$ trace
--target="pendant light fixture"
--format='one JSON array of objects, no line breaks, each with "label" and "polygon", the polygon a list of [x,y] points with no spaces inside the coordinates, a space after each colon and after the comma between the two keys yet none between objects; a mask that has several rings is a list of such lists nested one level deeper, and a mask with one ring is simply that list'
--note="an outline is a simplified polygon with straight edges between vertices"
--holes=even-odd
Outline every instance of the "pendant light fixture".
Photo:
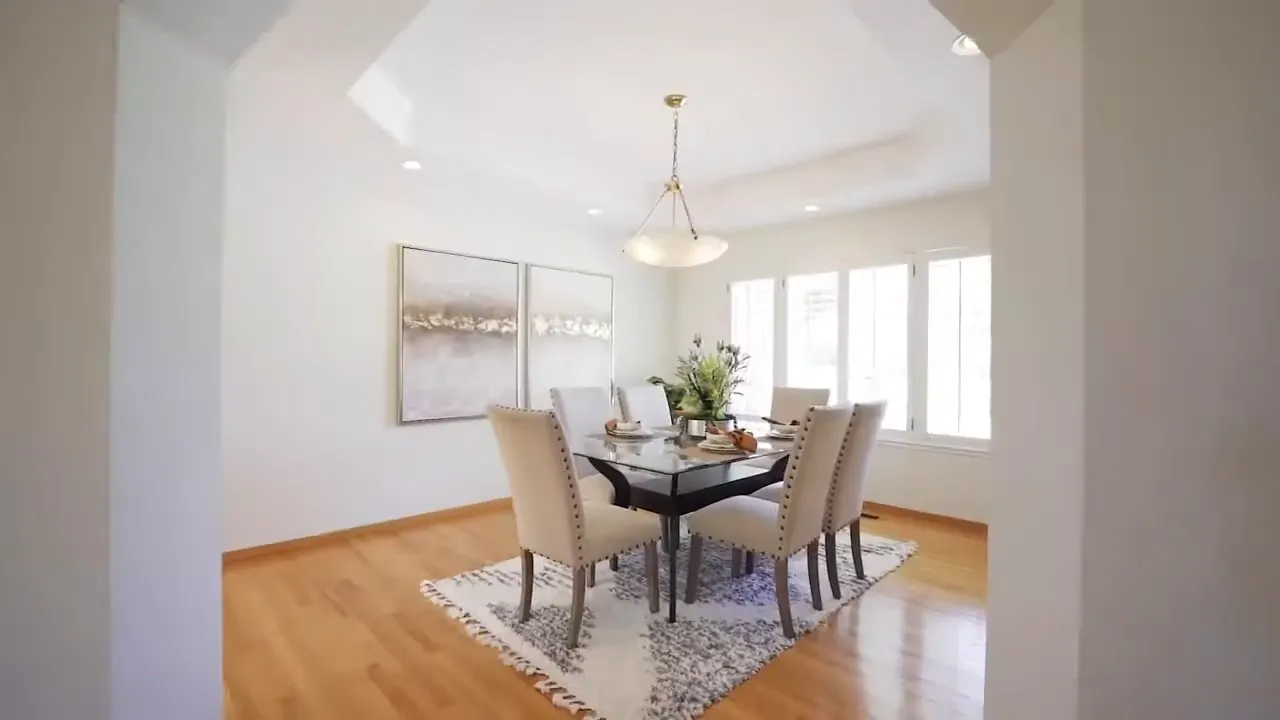
[{"label": "pendant light fixture", "polygon": [[[720,238],[699,234],[693,221],[678,172],[679,112],[686,102],[686,96],[672,93],[664,98],[665,105],[673,111],[673,135],[671,175],[664,185],[664,190],[634,236],[624,244],[624,252],[635,260],[650,265],[666,267],[690,267],[714,261],[726,251],[728,243]],[[664,200],[669,197],[672,205],[671,217],[672,223],[669,229],[645,230]],[[682,228],[677,224],[678,211],[682,211],[688,227]]]}]

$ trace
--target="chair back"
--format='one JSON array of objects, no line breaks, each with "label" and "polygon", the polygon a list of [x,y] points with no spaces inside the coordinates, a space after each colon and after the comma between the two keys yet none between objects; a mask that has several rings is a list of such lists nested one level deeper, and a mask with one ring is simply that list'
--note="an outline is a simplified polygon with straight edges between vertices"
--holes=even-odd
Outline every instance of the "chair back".
[{"label": "chair back", "polygon": [[808,409],[815,406],[824,406],[828,404],[830,397],[830,389],[824,388],[773,387],[769,417],[782,423],[786,423],[803,420]]},{"label": "chair back", "polygon": [[[614,411],[610,390],[606,387],[560,387],[551,389],[552,406],[571,445],[585,435],[603,433],[605,423],[614,417]],[[573,463],[579,478],[595,473],[589,462],[582,458],[574,458]]]},{"label": "chair back", "polygon": [[852,420],[849,424],[840,458],[836,470],[831,493],[831,500],[824,528],[824,532],[836,532],[860,517],[862,512],[868,463],[887,409],[886,400],[856,403]]},{"label": "chair back", "polygon": [[552,411],[520,409],[496,405],[488,407],[487,414],[494,431],[507,476],[512,498],[519,543],[522,548],[575,568],[583,552],[584,522],[577,481],[570,464],[570,454],[561,425]]},{"label": "chair back", "polygon": [[631,422],[639,422],[650,427],[660,427],[669,426],[673,424],[665,390],[660,385],[646,384],[635,386],[623,387],[619,389],[619,402],[624,420]]},{"label": "chair back", "polygon": [[804,417],[786,471],[783,502],[779,505],[780,554],[787,557],[822,535],[833,478],[853,411],[851,406],[811,407]]}]

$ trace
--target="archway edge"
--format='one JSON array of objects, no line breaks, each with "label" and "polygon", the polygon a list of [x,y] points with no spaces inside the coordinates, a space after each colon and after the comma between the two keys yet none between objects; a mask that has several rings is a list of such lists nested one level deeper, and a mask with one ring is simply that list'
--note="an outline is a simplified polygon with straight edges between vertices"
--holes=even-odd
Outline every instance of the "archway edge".
[{"label": "archway edge", "polygon": [[989,59],[1009,48],[1052,4],[1053,0],[930,0],[931,4],[957,28],[975,41]]}]

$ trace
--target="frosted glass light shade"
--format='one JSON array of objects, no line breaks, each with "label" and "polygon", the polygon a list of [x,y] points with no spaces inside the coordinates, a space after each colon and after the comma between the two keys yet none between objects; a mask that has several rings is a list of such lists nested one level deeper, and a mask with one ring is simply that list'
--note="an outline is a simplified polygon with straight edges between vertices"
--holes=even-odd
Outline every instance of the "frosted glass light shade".
[{"label": "frosted glass light shade", "polygon": [[728,242],[717,237],[702,234],[695,240],[691,233],[669,231],[648,233],[636,236],[627,241],[624,246],[624,252],[637,261],[651,265],[665,267],[691,267],[711,262],[720,257],[728,248]]}]

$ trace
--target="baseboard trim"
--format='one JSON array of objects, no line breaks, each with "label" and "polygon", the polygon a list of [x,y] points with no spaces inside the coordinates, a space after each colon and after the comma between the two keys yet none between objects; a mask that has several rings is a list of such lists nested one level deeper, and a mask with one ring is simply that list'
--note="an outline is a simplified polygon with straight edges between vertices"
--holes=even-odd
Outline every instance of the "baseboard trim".
[{"label": "baseboard trim", "polygon": [[395,532],[427,524],[458,519],[488,513],[511,510],[511,498],[501,498],[382,522],[263,545],[223,552],[223,565],[231,563],[308,549],[361,536]]},{"label": "baseboard trim", "polygon": [[965,519],[942,515],[896,506],[864,501],[864,511],[873,514],[910,518],[948,525],[967,532],[979,534],[986,536],[988,532],[988,524]]}]

